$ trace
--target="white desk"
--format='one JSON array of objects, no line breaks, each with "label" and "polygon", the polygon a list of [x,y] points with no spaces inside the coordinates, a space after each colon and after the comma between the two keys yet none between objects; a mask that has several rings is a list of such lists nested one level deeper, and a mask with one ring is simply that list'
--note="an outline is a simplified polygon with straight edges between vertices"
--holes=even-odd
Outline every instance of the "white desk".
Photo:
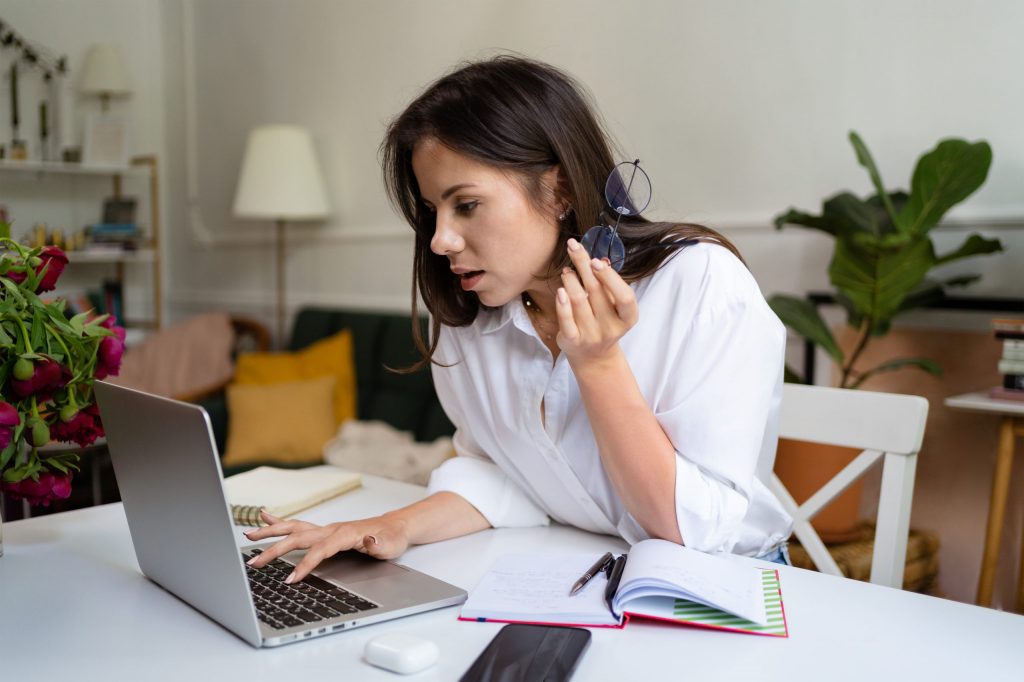
[{"label": "white desk", "polygon": [[[997,449],[986,531],[986,537],[975,603],[984,606],[991,605],[996,569],[1010,486],[1016,437],[1024,437],[1024,401],[1005,400],[990,398],[986,392],[975,392],[947,398],[944,402],[946,406],[956,409],[992,414],[1002,418]],[[1022,546],[1015,602],[1015,610],[1024,614],[1024,546]]]},{"label": "white desk", "polygon": [[[453,607],[273,649],[257,650],[145,579],[138,570],[121,504],[115,504],[5,524],[5,555],[0,558],[0,673],[5,680],[65,679],[84,680],[391,680],[456,680],[502,626],[498,624],[459,622]],[[593,629],[593,642],[574,678],[580,682],[678,679],[773,680],[1020,679],[1024,667],[1024,617],[783,566],[780,575],[791,638],[780,639],[636,622],[621,630]],[[411,548],[401,562],[471,590],[498,555],[547,548],[555,552],[604,551],[624,543],[562,526],[543,528],[490,530],[443,543]],[[368,639],[391,630],[420,635],[439,643],[442,661],[430,670],[405,678],[361,663],[361,650]],[[306,515],[311,519],[354,517],[376,513],[421,497],[424,489],[368,476],[363,487]]]}]

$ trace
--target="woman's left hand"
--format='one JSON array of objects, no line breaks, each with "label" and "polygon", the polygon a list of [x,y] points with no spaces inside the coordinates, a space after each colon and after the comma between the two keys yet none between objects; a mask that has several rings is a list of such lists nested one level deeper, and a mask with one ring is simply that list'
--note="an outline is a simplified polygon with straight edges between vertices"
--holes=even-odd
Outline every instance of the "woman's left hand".
[{"label": "woman's left hand", "polygon": [[576,239],[568,239],[568,252],[575,269],[565,268],[561,276],[562,286],[556,293],[556,311],[559,324],[558,345],[572,363],[598,361],[610,358],[617,352],[619,339],[638,321],[638,308],[634,291],[606,261],[592,258]]}]

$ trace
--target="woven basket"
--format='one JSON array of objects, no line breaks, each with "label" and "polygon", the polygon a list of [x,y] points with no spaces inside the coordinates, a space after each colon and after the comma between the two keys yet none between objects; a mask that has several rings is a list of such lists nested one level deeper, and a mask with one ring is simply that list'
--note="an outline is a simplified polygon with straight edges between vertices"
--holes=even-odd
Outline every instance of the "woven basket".
[{"label": "woven basket", "polygon": [[[904,590],[934,594],[939,570],[938,556],[939,542],[937,535],[932,532],[912,529],[909,534],[903,586]],[[874,544],[874,525],[868,522],[860,522],[856,539],[846,542],[825,544],[845,577],[865,581],[869,581]],[[806,551],[795,539],[789,546],[791,561],[795,567],[817,570]]]}]

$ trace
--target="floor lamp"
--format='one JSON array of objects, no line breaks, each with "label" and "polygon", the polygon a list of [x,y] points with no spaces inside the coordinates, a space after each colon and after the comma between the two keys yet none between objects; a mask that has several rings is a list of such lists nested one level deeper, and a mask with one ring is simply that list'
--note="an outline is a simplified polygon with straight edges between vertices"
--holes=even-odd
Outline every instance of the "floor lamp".
[{"label": "floor lamp", "polygon": [[285,275],[284,266],[286,222],[324,219],[330,211],[322,178],[309,132],[298,126],[274,125],[255,128],[250,132],[243,160],[233,210],[235,217],[246,219],[271,220],[275,221],[277,318],[277,342],[280,348],[285,346]]}]

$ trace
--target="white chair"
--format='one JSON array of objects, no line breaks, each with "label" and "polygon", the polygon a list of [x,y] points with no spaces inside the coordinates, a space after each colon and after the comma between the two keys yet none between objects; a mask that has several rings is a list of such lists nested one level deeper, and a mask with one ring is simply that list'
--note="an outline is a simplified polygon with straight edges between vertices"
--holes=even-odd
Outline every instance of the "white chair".
[{"label": "white chair", "polygon": [[785,384],[780,413],[779,436],[788,439],[857,448],[864,450],[840,472],[802,504],[798,505],[776,475],[772,474],[769,486],[794,519],[794,533],[820,571],[837,575],[842,573],[811,524],[810,519],[868,470],[879,458],[884,461],[870,578],[870,582],[902,589],[916,461],[922,443],[929,403],[924,397],[794,384]]}]

